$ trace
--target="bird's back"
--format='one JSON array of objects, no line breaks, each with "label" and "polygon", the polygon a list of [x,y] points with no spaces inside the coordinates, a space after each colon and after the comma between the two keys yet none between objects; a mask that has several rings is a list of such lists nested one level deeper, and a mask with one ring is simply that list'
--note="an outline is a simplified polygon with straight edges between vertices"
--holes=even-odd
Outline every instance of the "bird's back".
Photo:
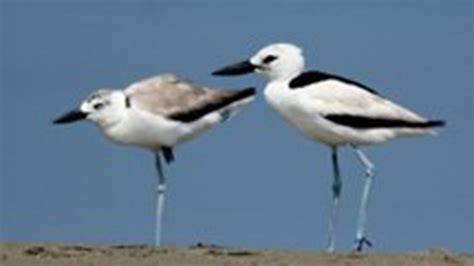
[{"label": "bird's back", "polygon": [[265,90],[265,95],[271,106],[287,120],[299,129],[308,138],[331,145],[379,143],[395,137],[419,135],[433,132],[433,127],[442,125],[442,121],[430,121],[415,113],[379,95],[373,91],[362,88],[356,83],[333,79],[328,79],[312,83],[305,86],[292,88],[288,84],[292,82],[278,82],[270,83]]},{"label": "bird's back", "polygon": [[253,89],[239,90],[215,90],[195,85],[172,74],[163,74],[132,84],[124,91],[130,98],[131,104],[145,111],[171,119],[183,122],[191,122],[211,112],[224,107],[232,102],[253,96],[255,92]]}]

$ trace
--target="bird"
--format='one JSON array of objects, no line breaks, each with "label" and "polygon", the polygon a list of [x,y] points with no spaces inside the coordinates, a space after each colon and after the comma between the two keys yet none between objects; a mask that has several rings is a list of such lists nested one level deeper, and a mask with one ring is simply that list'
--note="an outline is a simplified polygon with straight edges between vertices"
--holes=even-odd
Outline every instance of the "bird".
[{"label": "bird", "polygon": [[118,144],[129,145],[145,149],[152,152],[155,158],[155,165],[158,176],[156,191],[155,233],[154,246],[160,246],[162,242],[162,225],[164,209],[166,186],[166,180],[162,165],[162,160],[169,164],[175,160],[173,148],[182,143],[193,139],[218,124],[227,120],[243,106],[251,102],[255,95],[255,88],[250,88],[235,90],[217,90],[196,85],[174,74],[166,73],[133,83],[123,90],[106,88],[97,90],[91,94],[76,108],[61,115],[53,121],[53,124],[65,124],[85,120],[93,122],[107,138]]},{"label": "bird", "polygon": [[444,126],[445,122],[441,120],[429,120],[393,102],[379,94],[376,90],[353,79],[330,73],[316,70],[305,70],[305,60],[302,49],[295,44],[282,42],[268,45],[262,48],[249,59],[220,68],[211,74],[218,76],[232,76],[256,73],[263,75],[268,81],[264,89],[264,97],[271,108],[305,137],[310,140],[322,143],[330,148],[333,172],[332,195],[331,208],[329,217],[327,251],[334,252],[336,243],[335,228],[338,220],[342,183],[338,160],[338,149],[342,147],[351,147],[355,152],[356,156],[365,169],[365,178],[361,201],[359,208],[355,241],[354,251],[362,251],[365,245],[372,246],[367,236],[366,229],[368,203],[375,171],[375,166],[361,149],[361,146],[383,143],[394,138],[435,134],[437,128]]}]

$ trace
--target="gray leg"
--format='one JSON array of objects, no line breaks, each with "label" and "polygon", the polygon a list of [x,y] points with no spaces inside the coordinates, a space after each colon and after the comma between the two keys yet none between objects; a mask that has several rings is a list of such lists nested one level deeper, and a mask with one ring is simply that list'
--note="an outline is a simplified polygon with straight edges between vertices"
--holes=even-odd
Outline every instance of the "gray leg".
[{"label": "gray leg", "polygon": [[166,181],[162,167],[160,153],[156,151],[155,158],[155,162],[158,175],[158,182],[156,190],[157,195],[156,210],[156,217],[155,238],[155,246],[160,246],[162,238],[162,226],[164,206],[165,201]]},{"label": "gray leg", "polygon": [[334,176],[334,179],[332,187],[332,202],[330,218],[329,223],[329,233],[327,251],[329,252],[333,252],[335,248],[335,237],[336,233],[335,230],[338,218],[339,208],[340,197],[342,188],[342,183],[340,175],[338,160],[337,152],[337,148],[333,146],[332,151],[332,160]]},{"label": "gray leg", "polygon": [[356,236],[356,242],[355,251],[362,251],[364,244],[367,244],[369,247],[373,245],[371,243],[366,237],[366,230],[367,214],[368,202],[374,175],[375,167],[373,164],[358,147],[354,146],[353,147],[359,160],[365,168],[365,181],[362,195],[361,204],[359,209],[357,229]]}]

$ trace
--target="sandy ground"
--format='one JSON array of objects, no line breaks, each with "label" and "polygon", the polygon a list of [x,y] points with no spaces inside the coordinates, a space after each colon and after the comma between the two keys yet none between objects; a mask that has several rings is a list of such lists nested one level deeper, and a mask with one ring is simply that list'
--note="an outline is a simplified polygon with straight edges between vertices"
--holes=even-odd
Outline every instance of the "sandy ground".
[{"label": "sandy ground", "polygon": [[191,247],[163,247],[157,248],[141,245],[92,246],[86,245],[37,244],[0,243],[0,266],[39,266],[46,265],[57,266],[61,265],[72,266],[80,265],[93,266],[122,266],[126,265],[181,266],[270,266],[338,265],[350,266],[355,265],[399,266],[410,265],[424,266],[451,265],[474,265],[474,256],[457,254],[441,249],[435,249],[426,251],[400,254],[365,253],[361,254],[348,253],[330,254],[322,252],[308,252],[265,250],[253,250],[226,248],[209,245],[199,245]]}]

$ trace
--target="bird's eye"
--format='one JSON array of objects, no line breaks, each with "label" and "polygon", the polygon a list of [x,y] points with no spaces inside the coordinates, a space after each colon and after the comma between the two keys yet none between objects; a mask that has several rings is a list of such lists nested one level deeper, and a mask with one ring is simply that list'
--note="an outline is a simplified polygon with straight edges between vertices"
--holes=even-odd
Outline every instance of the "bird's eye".
[{"label": "bird's eye", "polygon": [[265,57],[262,62],[265,64],[268,64],[272,62],[277,59],[277,57],[273,55],[269,55]]},{"label": "bird's eye", "polygon": [[105,106],[104,103],[97,103],[93,105],[93,107],[95,110],[99,110],[103,108]]}]

